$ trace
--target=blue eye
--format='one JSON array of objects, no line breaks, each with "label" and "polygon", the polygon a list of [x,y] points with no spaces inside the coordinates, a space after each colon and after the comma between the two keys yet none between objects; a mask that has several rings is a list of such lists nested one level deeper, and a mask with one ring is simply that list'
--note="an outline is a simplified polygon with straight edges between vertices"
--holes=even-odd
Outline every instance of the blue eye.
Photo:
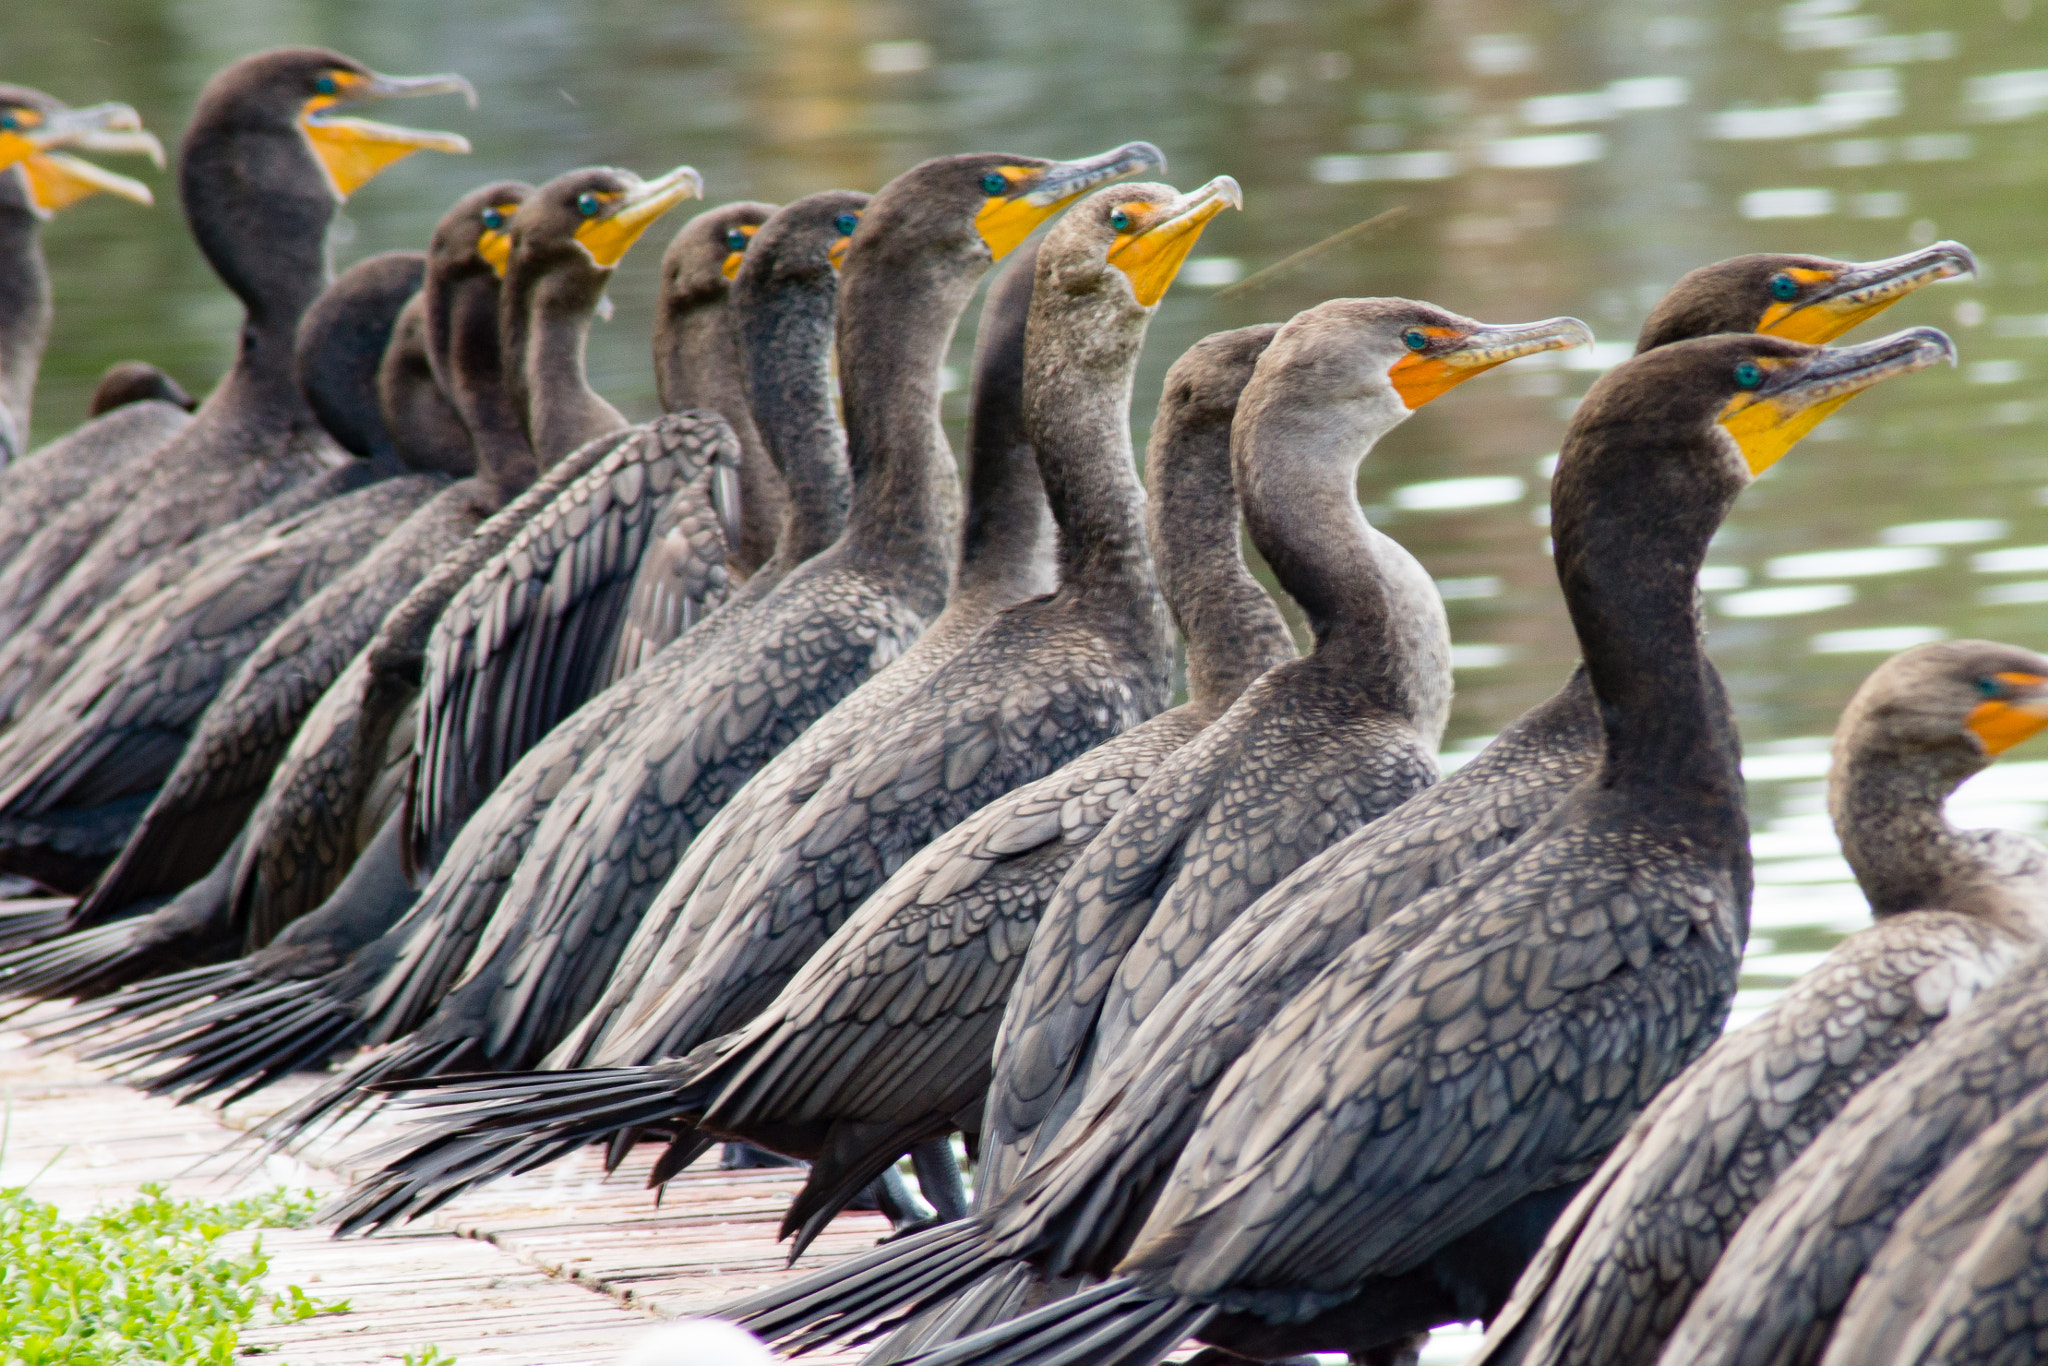
[{"label": "blue eye", "polygon": [[847,211],[836,216],[834,220],[834,227],[841,236],[848,237],[852,236],[858,225],[859,220],[857,215]]},{"label": "blue eye", "polygon": [[579,213],[585,217],[594,217],[599,213],[602,206],[598,195],[592,192],[584,192],[577,197],[576,206]]},{"label": "blue eye", "polygon": [[1798,282],[1788,273],[1779,273],[1770,278],[1768,287],[1773,297],[1781,301],[1789,302],[1798,296],[1800,289]]},{"label": "blue eye", "polygon": [[749,241],[748,235],[742,230],[738,228],[733,228],[728,231],[724,239],[729,251],[740,252],[745,250]]},{"label": "blue eye", "polygon": [[481,216],[482,223],[486,229],[494,231],[503,227],[505,220],[505,215],[497,207],[486,207]]},{"label": "blue eye", "polygon": [[981,179],[981,186],[986,195],[993,196],[1005,194],[1009,191],[1009,182],[999,171],[989,171]]},{"label": "blue eye", "polygon": [[323,74],[316,79],[315,84],[316,91],[321,95],[332,96],[339,92],[339,82],[331,75]]},{"label": "blue eye", "polygon": [[1975,680],[1975,686],[1980,694],[1988,698],[1997,697],[2002,693],[2003,687],[1997,679],[1989,677],[1982,677]]},{"label": "blue eye", "polygon": [[1120,233],[1129,230],[1132,224],[1131,215],[1126,211],[1120,208],[1110,214],[1108,220],[1111,227]]},{"label": "blue eye", "polygon": [[0,129],[11,131],[16,130],[20,127],[19,117],[12,111],[0,113]]},{"label": "blue eye", "polygon": [[1421,329],[1412,328],[1403,333],[1402,341],[1407,348],[1414,351],[1420,351],[1428,345],[1429,338]]},{"label": "blue eye", "polygon": [[1753,390],[1761,384],[1764,374],[1761,367],[1750,361],[1739,362],[1734,369],[1734,380],[1740,388]]}]

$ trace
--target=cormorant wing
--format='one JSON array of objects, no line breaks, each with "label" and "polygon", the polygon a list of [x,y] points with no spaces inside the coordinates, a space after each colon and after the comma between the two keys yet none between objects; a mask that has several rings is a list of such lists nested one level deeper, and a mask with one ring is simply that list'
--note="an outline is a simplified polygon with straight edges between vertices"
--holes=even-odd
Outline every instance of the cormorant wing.
[{"label": "cormorant wing", "polygon": [[[643,552],[668,500],[692,485],[708,485],[714,463],[737,459],[737,439],[716,415],[688,412],[599,438],[569,455],[528,492],[556,490],[508,544],[464,585],[439,618],[428,648],[412,802],[412,849],[431,867],[467,818],[529,748],[608,681],[614,642]],[[702,576],[707,589],[723,595],[723,565]]]},{"label": "cormorant wing", "polygon": [[738,447],[720,444],[711,449],[704,481],[691,481],[671,495],[656,522],[633,581],[606,683],[631,673],[694,624],[720,600],[726,588],[728,551],[740,543]]}]

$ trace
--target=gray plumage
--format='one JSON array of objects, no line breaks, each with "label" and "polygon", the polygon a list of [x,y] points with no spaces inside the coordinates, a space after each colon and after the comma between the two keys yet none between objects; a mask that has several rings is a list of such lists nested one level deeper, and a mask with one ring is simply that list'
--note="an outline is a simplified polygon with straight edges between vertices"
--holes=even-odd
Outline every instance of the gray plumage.
[{"label": "gray plumage", "polygon": [[1560,1220],[1491,1329],[1481,1362],[1651,1363],[1745,1216],[1845,1104],[2013,964],[2048,925],[2048,850],[2009,832],[1958,832],[1947,825],[1941,804],[1956,785],[1992,761],[1967,719],[1986,700],[1978,682],[2010,670],[2048,679],[2048,662],[2024,650],[1981,642],[1953,642],[1912,650],[1880,667],[1853,698],[1838,727],[1829,796],[1843,847],[1880,920],[1838,947],[1751,1025],[1724,1038],[1659,1096]]}]

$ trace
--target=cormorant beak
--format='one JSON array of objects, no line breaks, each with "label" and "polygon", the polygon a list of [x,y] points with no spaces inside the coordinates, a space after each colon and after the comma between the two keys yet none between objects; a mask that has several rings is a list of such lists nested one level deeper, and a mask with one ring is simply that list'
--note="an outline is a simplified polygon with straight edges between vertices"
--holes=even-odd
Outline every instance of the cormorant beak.
[{"label": "cormorant beak", "polygon": [[61,109],[48,113],[41,124],[14,134],[0,134],[0,165],[17,158],[6,157],[6,144],[11,140],[27,143],[27,148],[19,155],[66,146],[89,151],[145,154],[160,168],[165,165],[165,156],[160,140],[143,129],[140,117],[131,106],[117,103],[104,103],[77,109]]},{"label": "cormorant beak", "polygon": [[1522,325],[1482,325],[1467,332],[1438,326],[1409,329],[1428,338],[1425,344],[1396,360],[1387,372],[1390,381],[1409,409],[1418,409],[1460,383],[1508,361],[1530,354],[1594,344],[1592,329],[1576,318],[1560,317]]},{"label": "cormorant beak", "polygon": [[574,234],[600,267],[613,268],[652,223],[685,199],[703,196],[702,176],[692,167],[680,166],[652,181],[638,182],[617,198],[612,213],[586,221]]},{"label": "cormorant beak", "polygon": [[[508,267],[512,244],[509,226],[495,228],[486,228],[479,235],[476,245],[476,252],[492,269],[497,276],[502,280]],[[515,204],[493,205],[508,223],[519,207]]]},{"label": "cormorant beak", "polygon": [[338,93],[315,97],[306,106],[299,122],[338,196],[344,199],[391,165],[422,149],[466,155],[471,149],[467,140],[457,134],[409,129],[332,113],[336,105],[379,99],[415,97],[447,93],[462,93],[471,108],[476,106],[476,93],[467,80],[455,74],[414,77],[342,74]]},{"label": "cormorant beak", "polygon": [[852,237],[847,235],[836,238],[828,247],[828,262],[835,273],[842,272],[845,259],[850,248]]},{"label": "cormorant beak", "polygon": [[1820,350],[1799,358],[1757,358],[1750,362],[1763,372],[1757,387],[1739,392],[1724,405],[1717,421],[1736,439],[1753,475],[1760,475],[1785,455],[1801,438],[1855,395],[1887,379],[1926,368],[1945,359],[1953,366],[1958,358],[1955,344],[1945,333],[1930,327],[1914,327],[1859,345]]},{"label": "cormorant beak", "polygon": [[1992,678],[2008,690],[2008,695],[1987,700],[1974,707],[1964,723],[1982,742],[1988,754],[1996,756],[2048,727],[2048,677],[2022,672],[1999,672]]},{"label": "cormorant beak", "polygon": [[1107,262],[1123,271],[1130,280],[1138,302],[1147,308],[1156,305],[1170,286],[1207,223],[1226,207],[1242,210],[1243,200],[1239,182],[1224,174],[1162,206],[1140,200],[1119,206],[1132,220],[1129,228],[1117,235],[1107,255]]},{"label": "cormorant beak", "polygon": [[27,179],[31,206],[40,217],[46,218],[95,193],[107,192],[146,206],[153,204],[153,196],[148,186],[139,181],[107,170],[65,153],[52,152],[28,156],[21,164]]},{"label": "cormorant beak", "polygon": [[1765,312],[1755,331],[1812,344],[1825,344],[1915,291],[1934,282],[1976,272],[1979,264],[1968,248],[1957,242],[1944,240],[1917,251],[1884,260],[1849,266],[1831,277],[1824,271],[1801,267],[1787,271],[1803,287],[1823,285],[1812,297],[1775,304]]},{"label": "cormorant beak", "polygon": [[[745,248],[728,252],[721,265],[721,273],[728,282],[735,279],[744,260]],[[839,254],[843,254],[843,238],[829,250],[835,254],[832,258],[833,268],[837,270],[839,262]],[[749,225],[743,224],[737,229],[750,240],[759,231],[759,225]]]},{"label": "cormorant beak", "polygon": [[1044,167],[1014,166],[995,169],[1008,183],[1007,191],[988,195],[974,222],[994,260],[1000,261],[1042,223],[1075,198],[1103,184],[1147,170],[1165,173],[1166,157],[1155,145],[1141,141],[1129,143],[1093,157],[1051,164]]}]

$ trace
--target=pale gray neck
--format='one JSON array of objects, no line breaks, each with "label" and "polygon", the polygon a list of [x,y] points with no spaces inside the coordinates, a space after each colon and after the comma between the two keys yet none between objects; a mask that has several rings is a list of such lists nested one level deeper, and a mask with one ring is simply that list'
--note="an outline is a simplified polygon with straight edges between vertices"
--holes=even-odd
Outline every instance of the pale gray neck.
[{"label": "pale gray neck", "polygon": [[764,450],[779,472],[778,482],[784,491],[785,510],[773,554],[781,569],[791,568],[832,544],[845,531],[852,492],[845,433],[834,404],[831,353],[834,329],[834,292],[831,280],[765,282],[750,292],[737,292],[733,301],[744,386]]},{"label": "pale gray neck", "polygon": [[1438,735],[1447,717],[1450,692],[1448,625],[1439,599],[1426,573],[1403,548],[1368,525],[1356,497],[1357,466],[1392,423],[1376,404],[1334,403],[1294,392],[1283,382],[1254,381],[1241,403],[1232,445],[1250,537],[1309,619],[1316,646],[1308,667],[1340,677],[1361,706],[1402,716],[1426,735]]},{"label": "pale gray neck", "polygon": [[1936,756],[1923,749],[1904,749],[1868,740],[1859,742],[1852,724],[1837,741],[1828,803],[1844,855],[1877,916],[1915,909],[1987,910],[1976,905],[1986,879],[1975,844],[1947,822],[1943,806],[1959,784],[1985,764],[1968,762],[1961,756]]}]

